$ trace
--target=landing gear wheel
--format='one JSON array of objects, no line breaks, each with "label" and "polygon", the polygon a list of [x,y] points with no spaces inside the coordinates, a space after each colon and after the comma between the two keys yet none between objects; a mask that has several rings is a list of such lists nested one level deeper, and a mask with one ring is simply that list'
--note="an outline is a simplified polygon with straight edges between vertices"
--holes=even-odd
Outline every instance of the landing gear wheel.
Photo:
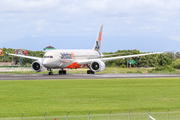
[{"label": "landing gear wheel", "polygon": [[59,70],[59,74],[66,74],[66,71],[64,70],[60,71],[62,70]]},{"label": "landing gear wheel", "polygon": [[61,72],[64,74],[66,74],[66,71],[64,70]]},{"label": "landing gear wheel", "polygon": [[49,75],[53,75],[53,72],[49,72]]},{"label": "landing gear wheel", "polygon": [[59,70],[59,74],[62,74],[62,72],[63,71]]},{"label": "landing gear wheel", "polygon": [[47,69],[49,72],[50,70],[49,75],[53,75],[52,69],[51,68],[47,68]]},{"label": "landing gear wheel", "polygon": [[87,70],[87,74],[91,74],[90,70]]},{"label": "landing gear wheel", "polygon": [[87,70],[87,74],[94,74],[95,72],[91,70]]},{"label": "landing gear wheel", "polygon": [[91,74],[94,74],[96,72],[92,71],[91,70]]}]

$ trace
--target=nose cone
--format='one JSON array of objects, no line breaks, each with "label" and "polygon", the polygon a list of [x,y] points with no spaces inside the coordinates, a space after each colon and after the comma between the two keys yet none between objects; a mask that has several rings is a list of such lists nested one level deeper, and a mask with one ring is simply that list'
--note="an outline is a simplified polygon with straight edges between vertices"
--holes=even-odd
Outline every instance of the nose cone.
[{"label": "nose cone", "polygon": [[48,59],[43,59],[43,66],[47,68],[51,68],[52,66],[51,65],[51,61]]}]

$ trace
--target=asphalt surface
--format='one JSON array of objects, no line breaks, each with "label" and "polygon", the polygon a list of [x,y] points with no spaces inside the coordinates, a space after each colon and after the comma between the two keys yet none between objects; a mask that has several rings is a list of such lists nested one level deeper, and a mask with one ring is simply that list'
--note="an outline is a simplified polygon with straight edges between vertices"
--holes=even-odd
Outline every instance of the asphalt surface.
[{"label": "asphalt surface", "polygon": [[0,80],[37,80],[54,79],[101,79],[118,78],[158,78],[175,77],[180,77],[180,75],[178,74],[93,74],[95,75],[89,74],[74,74],[60,75],[56,74],[54,75],[40,74],[0,74]]}]

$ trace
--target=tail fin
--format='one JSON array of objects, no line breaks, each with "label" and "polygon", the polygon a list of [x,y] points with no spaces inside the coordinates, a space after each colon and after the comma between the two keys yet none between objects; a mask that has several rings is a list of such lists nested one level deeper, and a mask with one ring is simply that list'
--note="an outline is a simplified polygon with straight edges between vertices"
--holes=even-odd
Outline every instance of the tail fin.
[{"label": "tail fin", "polygon": [[102,25],[99,30],[96,40],[95,44],[93,48],[93,50],[97,50],[96,51],[100,52],[101,42],[102,31],[103,25]]}]

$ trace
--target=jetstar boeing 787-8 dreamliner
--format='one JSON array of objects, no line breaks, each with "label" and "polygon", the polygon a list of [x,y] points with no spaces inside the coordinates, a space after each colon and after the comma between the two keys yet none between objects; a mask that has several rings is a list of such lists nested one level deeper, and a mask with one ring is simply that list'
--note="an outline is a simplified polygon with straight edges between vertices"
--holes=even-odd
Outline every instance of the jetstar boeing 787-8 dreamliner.
[{"label": "jetstar boeing 787-8 dreamliner", "polygon": [[46,52],[43,58],[28,56],[14,54],[8,53],[10,55],[27,58],[36,60],[37,61],[33,62],[31,66],[34,71],[36,72],[40,72],[46,69],[49,71],[49,75],[53,75],[52,69],[60,69],[59,72],[59,74],[66,74],[65,68],[71,68],[69,69],[78,68],[88,67],[90,70],[87,71],[87,74],[94,74],[95,72],[99,72],[105,69],[105,62],[108,61],[112,60],[129,58],[155,54],[160,54],[164,52],[148,53],[144,54],[140,54],[124,56],[113,57],[103,58],[108,55],[103,55],[100,51],[101,46],[101,42],[102,30],[103,26],[101,26],[96,39],[93,49],[87,50],[53,50]]}]

